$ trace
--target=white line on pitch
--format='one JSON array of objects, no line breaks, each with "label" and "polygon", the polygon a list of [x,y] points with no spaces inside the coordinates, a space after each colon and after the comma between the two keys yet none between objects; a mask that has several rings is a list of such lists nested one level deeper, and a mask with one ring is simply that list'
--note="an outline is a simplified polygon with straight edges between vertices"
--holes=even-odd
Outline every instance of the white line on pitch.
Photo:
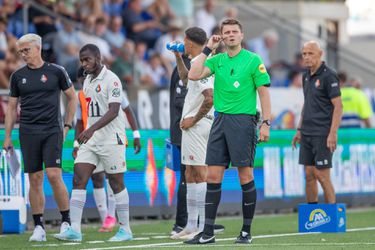
[{"label": "white line on pitch", "polygon": [[[83,248],[86,250],[100,250],[119,249],[140,248],[166,247],[180,245],[184,242],[171,242],[169,243],[163,243],[145,244],[139,245],[117,246],[110,247],[94,248]],[[279,234],[263,235],[253,236],[254,239],[259,238],[267,238],[280,237],[301,236],[311,234],[319,234],[319,232],[312,232],[310,233],[293,233]],[[364,231],[375,230],[375,227],[368,227],[364,228],[347,229],[347,232]],[[236,238],[225,238],[221,239],[217,239],[216,241],[231,241],[235,239]],[[214,244],[211,246],[219,246],[215,244]],[[184,244],[184,247],[188,246]],[[337,243],[340,244],[342,243]]]}]

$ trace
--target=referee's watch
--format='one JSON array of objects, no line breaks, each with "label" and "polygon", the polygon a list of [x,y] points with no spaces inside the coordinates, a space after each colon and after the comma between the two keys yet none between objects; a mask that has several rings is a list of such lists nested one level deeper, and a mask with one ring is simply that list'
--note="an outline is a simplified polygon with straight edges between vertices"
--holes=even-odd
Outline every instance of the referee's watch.
[{"label": "referee's watch", "polygon": [[265,120],[264,121],[263,119],[262,124],[266,124],[269,128],[271,125],[271,121],[267,119]]}]

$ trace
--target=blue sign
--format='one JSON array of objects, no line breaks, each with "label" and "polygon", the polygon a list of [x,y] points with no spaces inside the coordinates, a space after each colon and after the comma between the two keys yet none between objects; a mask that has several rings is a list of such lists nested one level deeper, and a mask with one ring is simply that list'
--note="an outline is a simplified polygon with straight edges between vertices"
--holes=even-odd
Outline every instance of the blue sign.
[{"label": "blue sign", "polygon": [[339,204],[300,204],[298,207],[299,232],[346,232],[346,205],[341,203]]}]

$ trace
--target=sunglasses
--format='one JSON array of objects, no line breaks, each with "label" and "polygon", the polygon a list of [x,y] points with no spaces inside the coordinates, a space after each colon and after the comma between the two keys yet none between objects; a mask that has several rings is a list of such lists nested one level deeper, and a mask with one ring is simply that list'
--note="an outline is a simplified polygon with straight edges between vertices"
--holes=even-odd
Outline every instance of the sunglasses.
[{"label": "sunglasses", "polygon": [[31,49],[32,48],[25,48],[21,50],[20,50],[17,51],[18,56],[19,55],[25,54],[25,55],[29,54],[29,53]]}]

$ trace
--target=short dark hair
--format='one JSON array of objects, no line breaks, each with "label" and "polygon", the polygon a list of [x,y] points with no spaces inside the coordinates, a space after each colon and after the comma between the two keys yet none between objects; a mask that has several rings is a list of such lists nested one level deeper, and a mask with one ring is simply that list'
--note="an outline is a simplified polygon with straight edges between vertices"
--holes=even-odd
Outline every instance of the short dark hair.
[{"label": "short dark hair", "polygon": [[99,49],[96,45],[92,44],[87,44],[85,45],[81,48],[79,52],[80,54],[85,51],[89,51],[95,55],[96,56],[101,57],[101,54]]},{"label": "short dark hair", "polygon": [[344,82],[345,84],[347,80],[347,73],[344,71],[339,71],[337,74],[340,81]]},{"label": "short dark hair", "polygon": [[239,21],[235,19],[229,18],[230,19],[225,19],[225,20],[221,22],[220,29],[220,30],[222,34],[223,27],[226,25],[238,25],[240,29],[241,33],[243,31],[242,26],[242,25]]},{"label": "short dark hair", "polygon": [[206,43],[207,39],[207,35],[205,31],[201,28],[197,27],[190,27],[192,28],[188,28],[185,32],[185,34],[187,38],[188,39],[195,43],[203,46]]}]

